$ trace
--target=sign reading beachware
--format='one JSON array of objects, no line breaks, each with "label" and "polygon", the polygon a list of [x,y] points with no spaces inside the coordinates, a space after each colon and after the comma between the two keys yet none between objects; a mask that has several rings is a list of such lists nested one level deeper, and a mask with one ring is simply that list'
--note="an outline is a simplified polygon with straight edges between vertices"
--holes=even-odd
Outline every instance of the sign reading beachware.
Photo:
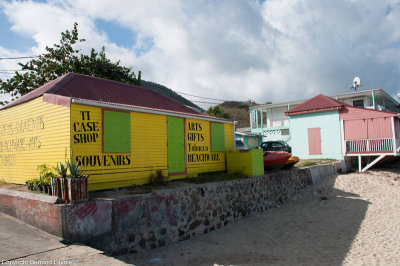
[{"label": "sign reading beachware", "polygon": [[187,162],[190,163],[202,162],[217,161],[221,161],[221,154],[216,152],[211,152],[210,141],[210,131],[209,122],[205,122],[198,120],[195,122],[190,122],[192,121],[187,122],[187,131],[186,135],[187,147]]}]

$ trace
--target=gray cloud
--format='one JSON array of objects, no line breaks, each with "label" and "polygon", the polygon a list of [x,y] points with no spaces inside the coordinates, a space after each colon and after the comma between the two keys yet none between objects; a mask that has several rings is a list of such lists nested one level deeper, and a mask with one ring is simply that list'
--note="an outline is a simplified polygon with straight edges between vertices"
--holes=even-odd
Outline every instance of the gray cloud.
[{"label": "gray cloud", "polygon": [[[2,2],[3,9],[13,26],[13,31],[32,37],[37,44],[30,52],[41,53],[46,45],[51,45],[59,39],[59,33],[71,27],[74,20],[78,22],[81,37],[87,38],[83,51],[92,47],[98,49],[104,45],[109,56],[114,59],[121,59],[122,64],[143,70],[143,78],[163,84],[175,90],[202,96],[236,100],[251,99],[261,103],[266,101],[279,102],[307,98],[319,93],[334,94],[348,91],[354,75],[361,76],[364,89],[381,87],[394,96],[399,91],[400,47],[400,1],[353,0],[326,1],[310,0],[271,0],[261,3],[254,1],[116,1],[71,0],[45,3],[23,2]],[[95,26],[95,19],[110,21],[131,30],[137,41],[130,50],[111,42],[106,34]],[[138,54],[138,49],[144,52]]]}]

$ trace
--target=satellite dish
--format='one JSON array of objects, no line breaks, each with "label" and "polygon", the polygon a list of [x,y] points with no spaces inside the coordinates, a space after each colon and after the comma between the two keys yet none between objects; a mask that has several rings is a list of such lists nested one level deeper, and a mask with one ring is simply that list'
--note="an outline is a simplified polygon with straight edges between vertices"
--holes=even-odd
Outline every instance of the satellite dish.
[{"label": "satellite dish", "polygon": [[350,89],[354,89],[356,92],[357,88],[357,87],[361,87],[362,86],[360,78],[356,76],[353,80],[353,84],[351,85]]},{"label": "satellite dish", "polygon": [[398,93],[397,96],[400,101],[400,93]]}]

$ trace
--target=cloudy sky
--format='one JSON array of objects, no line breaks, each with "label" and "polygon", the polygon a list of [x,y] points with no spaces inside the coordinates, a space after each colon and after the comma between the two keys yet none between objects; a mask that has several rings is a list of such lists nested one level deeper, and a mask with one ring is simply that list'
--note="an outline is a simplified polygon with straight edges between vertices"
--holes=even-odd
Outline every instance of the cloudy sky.
[{"label": "cloudy sky", "polygon": [[[339,0],[331,1],[309,0],[269,0],[265,1],[237,0],[200,1],[172,0],[165,1],[91,0],[10,1],[0,0],[0,58],[5,57],[36,55],[44,52],[44,48],[58,42],[61,32],[71,28],[75,21],[79,23],[78,29],[81,38],[88,40],[81,46],[83,52],[105,46],[108,57],[114,60],[120,59],[124,66],[133,67],[134,71],[141,70],[143,79],[163,84],[178,92],[222,100],[253,100],[259,103],[271,102],[276,103],[307,98],[322,93],[327,95],[348,92],[354,76],[360,76],[363,85],[362,89],[382,88],[394,97],[400,90],[400,0]],[[16,60],[0,60],[0,77],[5,78],[4,70],[17,70]],[[220,102],[216,100],[210,100],[183,95],[192,101]],[[196,102],[203,107],[210,105]]]}]

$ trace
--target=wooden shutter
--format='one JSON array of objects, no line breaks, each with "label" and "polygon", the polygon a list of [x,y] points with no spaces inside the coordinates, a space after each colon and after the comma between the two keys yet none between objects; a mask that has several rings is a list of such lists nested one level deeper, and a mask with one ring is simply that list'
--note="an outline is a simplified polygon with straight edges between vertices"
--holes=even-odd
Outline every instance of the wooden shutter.
[{"label": "wooden shutter", "polygon": [[320,128],[308,128],[308,137],[309,151],[309,155],[321,155],[321,135]]},{"label": "wooden shutter", "polygon": [[212,152],[216,152],[225,151],[225,147],[224,128],[224,124],[218,123],[211,123],[211,150]]},{"label": "wooden shutter", "polygon": [[131,136],[130,117],[130,113],[104,110],[103,113],[103,152],[108,153],[131,153]]}]

